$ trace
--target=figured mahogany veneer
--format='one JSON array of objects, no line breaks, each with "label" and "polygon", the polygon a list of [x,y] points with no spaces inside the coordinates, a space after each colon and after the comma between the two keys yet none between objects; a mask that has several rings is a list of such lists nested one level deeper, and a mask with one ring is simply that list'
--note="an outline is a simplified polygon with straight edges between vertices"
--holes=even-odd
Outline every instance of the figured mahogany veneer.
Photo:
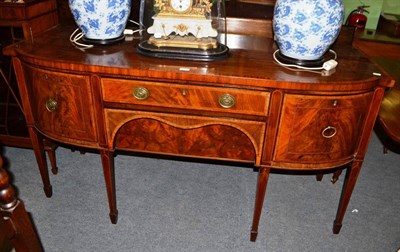
[{"label": "figured mahogany veneer", "polygon": [[372,97],[372,93],[365,93],[363,94],[344,96],[331,96],[327,97],[296,95],[288,94],[283,101],[283,108],[280,121],[281,126],[278,132],[276,147],[274,158],[277,162],[298,163],[313,163],[317,161],[321,163],[328,163],[333,160],[342,161],[346,163],[353,159],[357,141],[354,139],[359,139],[362,126],[365,120],[366,112],[365,108],[370,104]]},{"label": "figured mahogany veneer", "polygon": [[255,153],[251,142],[244,133],[229,126],[213,125],[203,126],[193,129],[180,129],[161,122],[156,120],[144,118],[131,121],[122,127],[118,132],[115,142],[115,147],[130,150],[138,150],[150,152],[171,154],[188,155],[203,157],[212,157],[223,158],[233,160],[243,160],[254,161]]},{"label": "figured mahogany veneer", "polygon": [[[235,97],[236,104],[229,109],[230,113],[235,113],[252,115],[265,116],[268,112],[268,106],[269,92],[258,92],[241,89],[225,88],[218,88],[203,86],[193,86],[173,84],[130,80],[118,80],[106,78],[102,80],[103,100],[107,102],[112,102],[128,104],[136,104],[165,107],[195,109],[200,111],[205,110],[216,112],[225,112],[226,108],[222,107],[219,103],[219,97],[225,94],[229,94]],[[142,100],[134,99],[131,92],[138,87],[143,87],[147,89],[150,95],[148,99]]]},{"label": "figured mahogany veneer", "polygon": [[[88,76],[58,73],[56,74],[51,71],[45,71],[35,68],[27,67],[24,68],[26,79],[31,80],[30,93],[32,102],[34,119],[42,133],[51,137],[62,138],[64,142],[76,143],[76,141],[83,141],[97,143],[97,138],[93,108],[93,102],[91,96],[87,96],[90,92],[90,80]],[[52,101],[56,102],[54,103],[54,112],[48,103]]]},{"label": "figured mahogany veneer", "polygon": [[302,171],[314,170],[320,180],[322,173],[335,172],[334,179],[338,177],[342,168],[346,168],[346,175],[333,230],[338,233],[362,164],[376,117],[386,88],[393,85],[393,81],[385,75],[378,77],[372,74],[380,71],[347,43],[340,40],[335,45],[339,63],[338,67],[330,73],[320,74],[313,72],[289,70],[274,63],[272,55],[276,48],[272,38],[263,36],[256,37],[239,34],[228,36],[229,58],[217,61],[205,62],[149,58],[136,53],[136,39],[105,47],[97,47],[84,51],[78,49],[68,42],[68,36],[73,31],[72,27],[61,26],[35,38],[7,48],[6,53],[12,56],[31,138],[47,196],[51,196],[52,191],[44,151],[43,138],[78,146],[96,149],[100,152],[109,202],[111,222],[116,223],[118,215],[115,191],[114,151],[118,150],[251,163],[259,170],[251,238],[252,242],[256,240],[262,207],[269,174],[272,169],[282,169]]},{"label": "figured mahogany veneer", "polygon": [[229,120],[221,118],[216,119],[211,117],[181,116],[153,113],[141,113],[128,111],[124,111],[105,109],[107,126],[109,134],[108,139],[110,144],[118,149],[143,151],[148,152],[172,154],[200,157],[213,157],[218,159],[222,159],[252,161],[260,164],[262,145],[265,129],[265,123],[240,120]]}]

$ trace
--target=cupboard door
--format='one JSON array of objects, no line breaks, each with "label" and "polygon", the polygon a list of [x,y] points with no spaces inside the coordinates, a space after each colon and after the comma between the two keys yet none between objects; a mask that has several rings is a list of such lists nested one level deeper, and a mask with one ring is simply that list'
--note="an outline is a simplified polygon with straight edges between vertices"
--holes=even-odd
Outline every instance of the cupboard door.
[{"label": "cupboard door", "polygon": [[31,104],[36,127],[45,134],[56,139],[71,143],[78,143],[84,141],[96,141],[96,132],[94,123],[93,108],[93,104],[90,91],[90,80],[88,76],[75,75],[53,72],[26,67],[25,71],[28,76],[27,80],[29,83]]},{"label": "cupboard door", "polygon": [[289,94],[285,96],[280,120],[277,140],[274,155],[274,161],[281,162],[286,162],[307,163],[324,162],[328,163],[347,159],[351,160],[357,150],[357,146],[372,97],[372,93],[345,96],[324,96],[302,95]]}]

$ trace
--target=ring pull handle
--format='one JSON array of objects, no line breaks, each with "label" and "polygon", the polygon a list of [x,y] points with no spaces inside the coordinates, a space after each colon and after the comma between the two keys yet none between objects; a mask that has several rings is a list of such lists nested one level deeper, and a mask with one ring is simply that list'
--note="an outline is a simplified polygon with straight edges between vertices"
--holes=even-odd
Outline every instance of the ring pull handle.
[{"label": "ring pull handle", "polygon": [[134,97],[138,100],[145,100],[149,97],[150,93],[147,88],[143,87],[136,87],[133,91],[132,93]]},{"label": "ring pull handle", "polygon": [[53,98],[48,98],[46,101],[46,105],[45,103],[46,109],[50,112],[52,112],[56,110],[57,109],[57,105],[58,105],[56,100]]},{"label": "ring pull handle", "polygon": [[234,96],[229,94],[224,94],[219,97],[219,105],[224,108],[229,108],[233,107],[236,103],[236,100]]},{"label": "ring pull handle", "polygon": [[322,133],[321,133],[323,137],[328,139],[333,137],[335,136],[337,132],[336,128],[331,126],[328,126],[324,129],[323,129]]}]

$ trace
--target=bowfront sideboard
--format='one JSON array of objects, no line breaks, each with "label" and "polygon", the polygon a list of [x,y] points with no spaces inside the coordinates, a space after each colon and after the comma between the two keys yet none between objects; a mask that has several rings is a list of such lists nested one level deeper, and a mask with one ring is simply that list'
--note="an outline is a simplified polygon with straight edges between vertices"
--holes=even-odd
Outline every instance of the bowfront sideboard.
[{"label": "bowfront sideboard", "polygon": [[60,26],[32,39],[8,47],[5,51],[13,60],[30,136],[43,182],[45,194],[50,197],[52,192],[42,139],[98,150],[101,156],[112,224],[116,223],[118,214],[116,200],[114,169],[114,152],[118,150],[212,160],[243,162],[251,164],[258,169],[258,175],[251,240],[255,242],[268,179],[271,170],[278,169],[313,172],[321,179],[321,174],[346,170],[346,174],[333,229],[334,234],[340,231],[345,212],[362,165],[376,117],[386,88],[394,83],[348,43],[338,41],[334,47],[338,55],[338,67],[333,71],[323,73],[291,70],[275,64],[272,55],[277,48],[272,38],[261,36],[231,35],[227,39],[230,49],[229,58],[208,62],[152,58],[140,55],[136,51],[137,40],[133,39],[114,45],[97,47],[83,51],[74,47],[68,40],[74,27]]}]

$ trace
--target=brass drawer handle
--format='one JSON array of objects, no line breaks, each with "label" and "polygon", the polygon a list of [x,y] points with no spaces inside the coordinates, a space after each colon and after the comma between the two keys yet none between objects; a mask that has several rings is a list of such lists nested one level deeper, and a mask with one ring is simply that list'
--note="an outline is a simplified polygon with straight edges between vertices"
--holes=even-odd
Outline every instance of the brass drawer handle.
[{"label": "brass drawer handle", "polygon": [[322,133],[321,133],[323,137],[328,139],[333,137],[335,136],[337,132],[336,128],[331,126],[328,126],[324,129],[323,129]]},{"label": "brass drawer handle", "polygon": [[46,109],[50,112],[52,112],[56,110],[57,108],[57,101],[53,98],[48,98],[46,101]]},{"label": "brass drawer handle", "polygon": [[219,103],[221,107],[225,108],[229,108],[233,107],[236,103],[236,101],[235,97],[229,94],[224,94],[219,97]]},{"label": "brass drawer handle", "polygon": [[144,100],[148,98],[150,94],[150,93],[147,88],[143,87],[136,87],[133,91],[132,93],[135,98],[139,100]]}]

